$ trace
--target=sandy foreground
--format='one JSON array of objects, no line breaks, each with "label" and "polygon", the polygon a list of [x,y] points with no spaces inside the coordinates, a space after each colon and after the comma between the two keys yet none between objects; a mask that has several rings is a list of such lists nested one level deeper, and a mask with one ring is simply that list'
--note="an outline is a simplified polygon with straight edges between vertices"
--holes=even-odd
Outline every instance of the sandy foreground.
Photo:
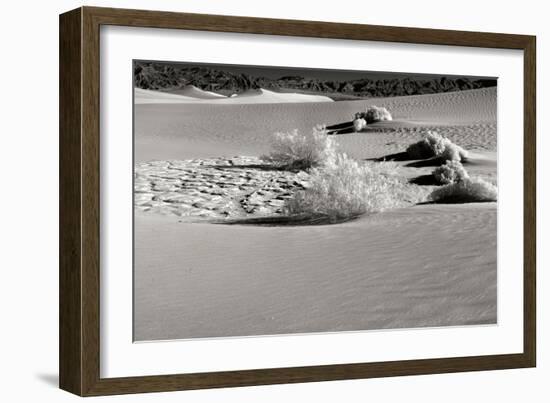
[{"label": "sandy foreground", "polygon": [[[135,105],[135,146],[136,180],[136,200],[150,193],[166,196],[156,208],[135,208],[134,333],[135,341],[333,331],[493,324],[497,321],[496,262],[496,203],[452,205],[417,205],[369,216],[347,223],[317,226],[268,227],[185,222],[178,218],[178,194],[169,186],[174,175],[185,175],[189,191],[197,197],[197,206],[212,209],[199,203],[216,203],[216,195],[200,187],[214,179],[223,184],[230,182],[249,195],[262,186],[263,204],[248,203],[251,215],[273,213],[307,178],[289,176],[271,184],[269,172],[258,173],[252,168],[254,159],[268,151],[271,134],[276,131],[309,130],[316,124],[336,125],[350,120],[353,114],[372,104],[388,107],[395,121],[374,124],[364,133],[335,135],[341,150],[360,160],[378,158],[401,152],[427,129],[436,130],[470,151],[470,161],[466,167],[471,175],[496,181],[496,88],[451,93],[355,101],[297,103],[215,104],[208,99],[203,103],[140,103]],[[403,175],[412,180],[428,176],[434,167],[401,161]],[[191,160],[199,164],[205,161],[238,166],[245,170],[217,170],[215,178],[201,167],[195,167]]]}]

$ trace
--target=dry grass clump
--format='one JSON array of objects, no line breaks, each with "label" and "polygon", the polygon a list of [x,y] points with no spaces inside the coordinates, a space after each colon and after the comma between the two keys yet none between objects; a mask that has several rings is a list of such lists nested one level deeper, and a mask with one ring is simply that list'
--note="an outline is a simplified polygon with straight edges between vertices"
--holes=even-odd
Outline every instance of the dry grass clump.
[{"label": "dry grass clump", "polygon": [[413,190],[416,186],[408,184],[405,179],[398,174],[398,165],[393,162],[378,162],[360,163],[344,154],[337,152],[336,145],[323,128],[316,128],[308,135],[300,134],[297,130],[287,133],[276,133],[273,142],[273,151],[262,159],[283,169],[300,170],[308,170],[310,174],[307,189],[296,193],[283,207],[286,217],[298,217],[302,219],[320,219],[324,222],[336,222],[353,218],[366,213],[373,213],[409,204],[419,196]]},{"label": "dry grass clump", "polygon": [[435,169],[432,173],[436,180],[441,184],[448,184],[464,180],[470,178],[467,172],[460,161],[454,160],[448,160],[445,164]]},{"label": "dry grass clump", "polygon": [[392,117],[389,111],[384,107],[380,107],[373,105],[366,107],[365,112],[360,112],[355,114],[355,119],[364,119],[368,125],[369,124],[380,121],[391,121]]},{"label": "dry grass clump", "polygon": [[403,206],[407,195],[408,186],[397,174],[398,165],[390,162],[361,164],[343,154],[338,154],[332,164],[323,169],[312,169],[308,188],[297,193],[285,206],[285,213],[291,216],[324,217],[329,221],[347,220],[366,213],[373,213],[392,208]]},{"label": "dry grass clump", "polygon": [[272,143],[273,149],[269,155],[260,157],[264,160],[282,169],[295,170],[308,170],[313,168],[332,164],[336,155],[336,148],[333,140],[327,135],[327,131],[322,127],[315,127],[310,134],[303,134],[295,130],[285,133],[279,132],[275,134]]},{"label": "dry grass clump", "polygon": [[463,161],[467,159],[468,155],[467,151],[461,147],[453,143],[448,139],[433,131],[428,131],[424,138],[420,141],[411,145],[405,150],[411,159],[423,159],[435,157],[438,157],[444,160],[457,161]]},{"label": "dry grass clump", "polygon": [[471,179],[466,177],[466,179],[455,182],[439,188],[433,191],[430,196],[431,200],[437,203],[461,203],[497,201],[498,191],[496,186],[480,178]]}]

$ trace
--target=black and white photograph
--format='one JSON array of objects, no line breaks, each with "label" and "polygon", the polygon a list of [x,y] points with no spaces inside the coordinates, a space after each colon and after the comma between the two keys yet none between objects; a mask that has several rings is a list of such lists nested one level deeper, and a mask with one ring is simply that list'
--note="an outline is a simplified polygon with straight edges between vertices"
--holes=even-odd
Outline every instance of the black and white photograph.
[{"label": "black and white photograph", "polygon": [[497,324],[497,78],[392,72],[326,70],[272,66],[224,65],[135,60],[133,64],[134,96],[134,341],[145,341]]}]

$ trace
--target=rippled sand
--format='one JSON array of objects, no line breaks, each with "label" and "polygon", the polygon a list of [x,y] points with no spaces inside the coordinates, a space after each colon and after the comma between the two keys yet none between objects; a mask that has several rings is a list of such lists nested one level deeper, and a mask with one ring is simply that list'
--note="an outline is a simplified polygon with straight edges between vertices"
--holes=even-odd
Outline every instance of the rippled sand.
[{"label": "rippled sand", "polygon": [[277,227],[233,226],[206,224],[180,224],[164,217],[139,215],[136,220],[136,239],[140,240],[136,248],[135,287],[135,338],[141,340],[250,335],[481,324],[496,323],[496,204],[474,205],[432,205],[418,206],[364,218],[358,221],[327,226]]}]

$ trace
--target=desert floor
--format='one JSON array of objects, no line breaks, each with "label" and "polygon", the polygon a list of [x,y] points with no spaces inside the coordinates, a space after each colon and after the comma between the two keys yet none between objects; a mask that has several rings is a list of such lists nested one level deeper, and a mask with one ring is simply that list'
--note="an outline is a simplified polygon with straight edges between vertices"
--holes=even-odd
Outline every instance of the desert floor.
[{"label": "desert floor", "polygon": [[[400,153],[430,128],[470,151],[470,158],[465,166],[471,176],[481,176],[496,183],[496,110],[496,88],[450,93],[354,101],[291,103],[246,102],[170,101],[173,95],[154,98],[154,94],[140,93],[135,106],[135,192],[134,333],[135,341],[335,331],[493,324],[497,321],[497,203],[444,204],[420,204],[376,214],[341,224],[305,226],[214,225],[207,220],[276,215],[287,197],[307,185],[307,175],[292,173],[276,174],[262,166],[258,157],[268,152],[272,132],[296,129],[308,131],[317,124],[334,125],[349,121],[354,114],[369,105],[386,106],[395,120],[370,125],[366,132],[334,135],[340,149],[361,161]],[[399,161],[404,177],[419,184],[418,191],[427,195],[434,185],[428,180],[433,167],[418,161]],[[249,94],[269,101],[273,94]]]}]

